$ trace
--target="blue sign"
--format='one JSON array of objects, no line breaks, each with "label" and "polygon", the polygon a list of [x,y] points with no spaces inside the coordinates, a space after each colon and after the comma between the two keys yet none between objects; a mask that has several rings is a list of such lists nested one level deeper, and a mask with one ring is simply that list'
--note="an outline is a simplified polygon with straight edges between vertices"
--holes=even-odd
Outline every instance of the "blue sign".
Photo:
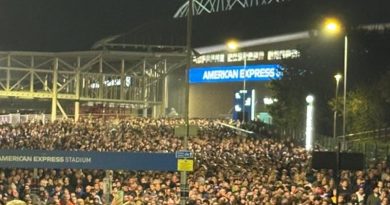
[{"label": "blue sign", "polygon": [[266,65],[258,65],[236,66],[231,66],[209,67],[191,68],[189,71],[189,83],[195,84],[196,83],[214,83],[231,82],[252,81],[269,81],[273,79],[280,79],[282,75],[281,68],[278,64],[268,64]]},{"label": "blue sign", "polygon": [[130,152],[80,152],[54,151],[32,150],[0,150],[0,167],[7,168],[57,168],[61,169],[65,168],[84,169],[110,169],[114,170],[118,169],[133,170],[145,170],[168,171],[177,171],[177,160],[174,153],[152,153]]},{"label": "blue sign", "polygon": [[192,158],[192,152],[191,152],[187,150],[180,150],[182,151],[177,151],[176,154],[176,158]]},{"label": "blue sign", "polygon": [[254,113],[255,105],[255,98],[254,100],[255,94],[255,90],[240,90],[234,94],[234,103],[233,118],[234,120],[247,121],[252,120]]}]

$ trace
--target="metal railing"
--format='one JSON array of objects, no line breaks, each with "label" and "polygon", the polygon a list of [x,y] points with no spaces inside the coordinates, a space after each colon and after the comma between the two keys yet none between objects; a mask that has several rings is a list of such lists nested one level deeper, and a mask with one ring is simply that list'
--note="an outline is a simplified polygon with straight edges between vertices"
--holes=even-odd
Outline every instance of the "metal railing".
[{"label": "metal railing", "polygon": [[23,114],[16,113],[12,114],[0,115],[0,125],[3,124],[10,124],[15,125],[31,121],[41,121],[44,123],[48,122],[50,119],[50,115],[48,114]]},{"label": "metal railing", "polygon": [[[347,152],[363,153],[365,157],[365,164],[368,165],[373,162],[377,162],[387,160],[390,154],[390,128],[383,128],[380,129],[352,134],[347,135],[345,143],[343,147],[346,149],[343,149]],[[335,138],[324,136],[317,136],[315,140],[315,146],[318,146],[321,150],[332,151],[336,151],[338,142],[342,138],[333,139]]]}]

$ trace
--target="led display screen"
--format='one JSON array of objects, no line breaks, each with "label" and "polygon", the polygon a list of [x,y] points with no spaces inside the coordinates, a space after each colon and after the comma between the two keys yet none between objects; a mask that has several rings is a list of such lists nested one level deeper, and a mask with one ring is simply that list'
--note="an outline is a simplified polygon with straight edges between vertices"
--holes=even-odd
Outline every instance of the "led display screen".
[{"label": "led display screen", "polygon": [[274,79],[280,79],[282,75],[281,67],[277,64],[266,64],[264,65],[230,66],[208,67],[191,68],[189,71],[189,83],[193,84],[200,83],[217,83],[232,82],[253,81],[270,81]]}]

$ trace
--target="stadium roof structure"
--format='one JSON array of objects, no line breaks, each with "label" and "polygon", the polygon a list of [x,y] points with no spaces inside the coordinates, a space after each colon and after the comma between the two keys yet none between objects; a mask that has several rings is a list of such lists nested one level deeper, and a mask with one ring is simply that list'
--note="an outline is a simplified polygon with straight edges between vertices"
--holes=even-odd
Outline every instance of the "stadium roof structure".
[{"label": "stadium roof structure", "polygon": [[[66,115],[58,100],[72,100],[76,104],[82,101],[93,101],[113,103],[122,103],[139,105],[144,111],[148,108],[158,109],[157,105],[165,108],[164,101],[164,79],[168,73],[185,66],[186,18],[171,18],[165,19],[157,19],[134,28],[128,32],[110,36],[96,42],[90,51],[60,52],[0,52],[0,96],[7,97],[52,99],[52,119],[56,119],[57,107],[65,117]],[[225,42],[229,39],[234,38],[241,42],[242,48],[298,42],[314,37],[316,33],[310,29],[315,29],[324,12],[331,7],[330,2],[320,7],[314,7],[310,0],[295,1],[291,0],[284,3],[266,6],[233,10],[195,16],[193,20],[193,46],[195,53],[203,54],[223,51]],[[383,22],[382,19],[373,18],[361,19],[356,19],[349,25],[356,25]],[[370,29],[387,28],[385,23],[378,26],[362,26],[359,28]]]},{"label": "stadium roof structure", "polygon": [[[194,0],[193,2],[195,15],[192,21],[192,48],[200,48],[207,47],[211,45],[223,45],[228,40],[233,38],[241,42],[251,40],[251,42],[261,39],[262,43],[258,45],[285,43],[296,39],[292,36],[303,32],[309,32],[309,38],[316,35],[314,30],[318,29],[325,17],[339,13],[336,17],[340,18],[348,28],[367,28],[366,25],[379,24],[383,26],[385,22],[389,22],[384,10],[371,4],[367,5],[362,2],[353,1],[354,6],[348,6],[352,1],[339,2],[333,1],[321,2],[310,0],[218,0]],[[171,17],[158,19],[145,23],[143,23],[127,32],[111,36],[98,41],[92,46],[93,49],[136,50],[162,50],[180,51],[185,47],[186,41],[186,25],[187,21],[186,17],[188,6],[188,1],[182,1],[182,5],[178,9]],[[352,12],[361,8],[365,8],[369,9],[373,12],[377,12],[377,16],[365,14],[358,15]],[[284,38],[289,35],[291,38]]]}]

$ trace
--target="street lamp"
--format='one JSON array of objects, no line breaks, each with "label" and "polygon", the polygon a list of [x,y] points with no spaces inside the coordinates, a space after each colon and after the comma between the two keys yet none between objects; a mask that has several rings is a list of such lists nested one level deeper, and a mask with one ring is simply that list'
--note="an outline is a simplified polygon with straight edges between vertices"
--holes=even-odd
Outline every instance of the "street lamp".
[{"label": "street lamp", "polygon": [[[343,131],[342,135],[343,137],[343,141],[345,141],[346,131],[346,114],[347,116],[346,109],[346,104],[347,84],[347,71],[348,65],[347,67],[348,59],[348,37],[346,33],[344,31],[344,82],[343,105]],[[323,27],[324,33],[326,33],[330,35],[333,35],[338,34],[343,30],[341,24],[337,19],[333,18],[329,18],[325,19]]]},{"label": "street lamp", "polygon": [[[245,115],[246,110],[245,106],[246,102],[246,73],[247,59],[246,54],[247,53],[243,52],[243,59],[244,63],[243,67],[244,71],[243,82],[243,86],[242,90],[243,94],[243,102],[242,115],[243,121],[245,124],[246,118],[246,113]],[[227,42],[226,45],[228,51],[235,51],[239,49],[239,43],[235,40],[231,40]],[[240,77],[241,79],[241,76]]]},{"label": "street lamp", "polygon": [[312,149],[313,140],[314,126],[314,102],[314,96],[312,95],[308,95],[306,98],[307,105],[306,120],[306,129],[305,133],[306,137],[305,144],[305,148],[307,151],[311,151]]},{"label": "street lamp", "polygon": [[333,131],[333,138],[336,139],[337,133],[337,120],[338,104],[338,94],[339,86],[339,82],[342,77],[342,75],[338,73],[333,77],[336,79],[336,83],[335,100],[335,109],[334,114]]}]

